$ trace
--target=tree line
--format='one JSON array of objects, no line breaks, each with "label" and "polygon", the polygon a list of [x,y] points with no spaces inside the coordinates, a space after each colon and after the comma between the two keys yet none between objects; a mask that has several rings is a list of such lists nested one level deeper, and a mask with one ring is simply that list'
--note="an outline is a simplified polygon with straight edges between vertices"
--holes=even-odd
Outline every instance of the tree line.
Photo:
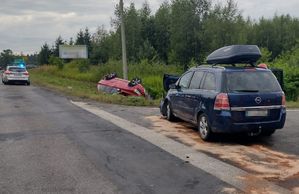
[{"label": "tree line", "polygon": [[38,61],[37,62],[38,55],[36,54],[29,54],[25,55],[21,54],[18,55],[14,54],[12,50],[10,49],[4,49],[0,54],[0,66],[1,68],[5,68],[8,65],[13,63],[15,59],[23,59],[26,63],[27,64],[34,65],[32,64],[36,65]]},{"label": "tree line", "polygon": [[[134,2],[125,8],[124,12],[127,52],[129,63],[137,63],[143,60],[163,62],[165,64],[173,64],[182,65],[186,67],[191,63],[203,63],[207,55],[217,48],[233,44],[255,44],[262,48],[267,54],[269,62],[273,60],[284,53],[298,46],[299,34],[299,20],[289,15],[274,15],[271,19],[262,18],[255,20],[243,17],[234,0],[229,0],[223,4],[219,3],[215,5],[211,0],[173,0],[170,2],[164,2],[154,14],[152,12],[148,3],[144,3],[140,9],[136,9]],[[39,64],[49,63],[49,56],[58,56],[58,48],[59,44],[85,44],[88,46],[90,62],[93,64],[102,64],[112,59],[121,60],[121,51],[120,20],[119,7],[116,5],[114,17],[111,22],[112,26],[112,30],[108,31],[101,25],[92,35],[87,28],[79,31],[74,41],[73,40],[65,41],[58,37],[52,49],[47,43],[43,45],[39,54]]]}]

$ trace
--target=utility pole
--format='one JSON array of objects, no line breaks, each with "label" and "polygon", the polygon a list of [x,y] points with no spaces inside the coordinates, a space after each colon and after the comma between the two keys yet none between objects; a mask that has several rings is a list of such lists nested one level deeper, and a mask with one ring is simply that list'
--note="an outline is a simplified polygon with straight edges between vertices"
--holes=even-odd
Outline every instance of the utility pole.
[{"label": "utility pole", "polygon": [[121,33],[122,49],[122,54],[123,70],[123,78],[127,80],[128,78],[128,71],[127,62],[126,45],[125,28],[124,22],[123,11],[123,0],[120,0],[120,8],[121,24]]}]

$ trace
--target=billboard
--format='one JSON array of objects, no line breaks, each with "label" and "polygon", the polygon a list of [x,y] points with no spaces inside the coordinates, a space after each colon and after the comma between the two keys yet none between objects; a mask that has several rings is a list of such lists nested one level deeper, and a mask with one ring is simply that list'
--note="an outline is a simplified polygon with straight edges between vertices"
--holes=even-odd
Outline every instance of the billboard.
[{"label": "billboard", "polygon": [[59,57],[63,59],[87,59],[88,57],[88,53],[87,46],[85,45],[59,45]]}]

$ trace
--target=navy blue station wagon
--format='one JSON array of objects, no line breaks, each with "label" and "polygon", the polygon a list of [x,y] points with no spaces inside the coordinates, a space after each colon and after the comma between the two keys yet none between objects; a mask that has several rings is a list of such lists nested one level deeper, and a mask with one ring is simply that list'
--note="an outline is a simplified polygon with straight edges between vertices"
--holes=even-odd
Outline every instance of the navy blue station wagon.
[{"label": "navy blue station wagon", "polygon": [[[172,121],[177,117],[188,122],[197,125],[200,136],[203,140],[209,140],[214,133],[240,133],[245,132],[254,135],[270,135],[274,133],[276,129],[281,129],[284,125],[286,117],[285,96],[278,81],[270,69],[264,68],[260,68],[254,65],[261,55],[257,46],[251,45],[233,45],[216,50],[209,56],[207,62],[213,65],[203,65],[190,69],[181,76],[175,84],[171,85],[166,97],[161,103],[160,108],[161,112],[168,120]],[[243,64],[241,67],[236,64]]]}]

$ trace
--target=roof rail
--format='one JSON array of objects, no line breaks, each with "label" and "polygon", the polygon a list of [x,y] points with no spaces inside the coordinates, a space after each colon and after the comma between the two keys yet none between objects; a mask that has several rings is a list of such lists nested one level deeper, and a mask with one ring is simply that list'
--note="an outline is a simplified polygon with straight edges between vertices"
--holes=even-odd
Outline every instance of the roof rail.
[{"label": "roof rail", "polygon": [[196,67],[201,68],[202,66],[202,68],[206,67],[215,68],[219,68],[224,69],[226,68],[222,66],[218,66],[217,64],[210,65],[212,64],[208,65],[210,64],[203,64]]}]

